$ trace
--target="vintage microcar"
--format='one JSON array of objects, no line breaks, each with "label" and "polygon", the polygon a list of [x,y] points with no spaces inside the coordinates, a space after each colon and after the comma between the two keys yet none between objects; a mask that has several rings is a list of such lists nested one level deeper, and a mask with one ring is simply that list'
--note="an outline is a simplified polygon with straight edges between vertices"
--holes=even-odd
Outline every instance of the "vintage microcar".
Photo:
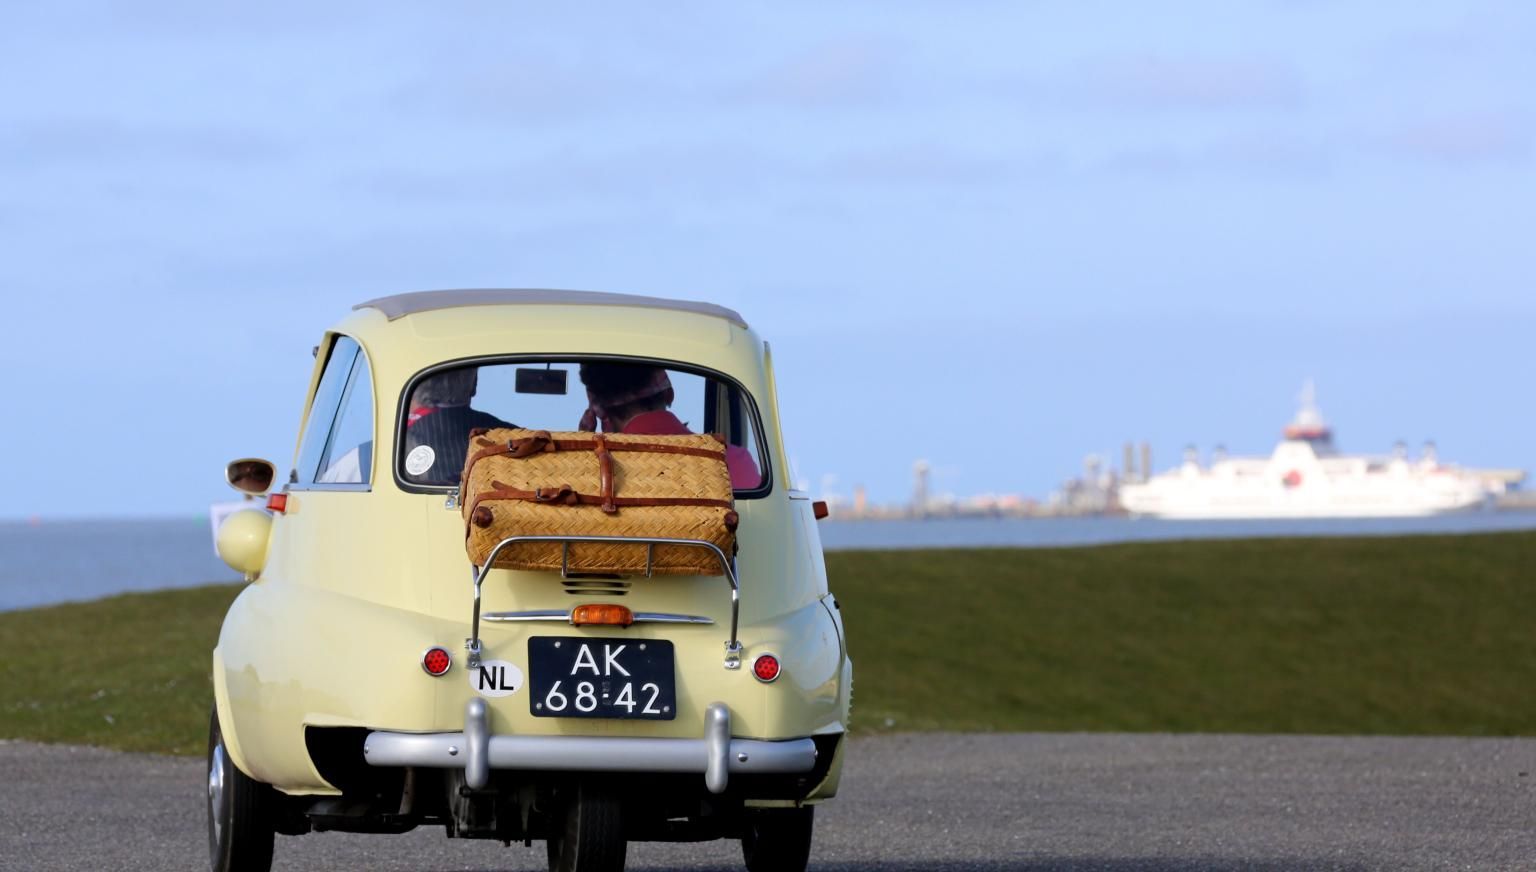
[{"label": "vintage microcar", "polygon": [[[779,424],[770,350],[735,311],[707,304],[584,292],[479,290],[412,293],[365,302],[324,335],[317,351],[293,467],[281,484],[266,460],[236,460],[227,475],[238,490],[268,496],[267,509],[237,512],[219,528],[219,554],[251,580],[225,618],[213,659],[214,706],[208,753],[209,836],[213,870],[269,869],[275,835],[337,830],[397,834],[421,825],[442,825],[450,837],[546,843],[551,870],[622,870],[628,840],[740,839],[749,870],[801,870],[810,852],[814,806],[838,792],[850,703],[851,671],[838,604],[829,594],[816,522],[825,509],[792,488]],[[737,554],[713,548],[722,566],[714,575],[606,574],[499,569],[470,563],[458,489],[469,425],[573,430],[593,405],[581,379],[616,368],[665,385],[666,407],[646,413],[656,432],[718,433],[728,457]]]}]

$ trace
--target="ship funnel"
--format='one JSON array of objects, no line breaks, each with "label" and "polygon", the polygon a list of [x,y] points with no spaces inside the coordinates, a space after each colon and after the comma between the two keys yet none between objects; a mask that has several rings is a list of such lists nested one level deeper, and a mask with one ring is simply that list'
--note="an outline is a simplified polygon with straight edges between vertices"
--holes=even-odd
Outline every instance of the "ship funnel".
[{"label": "ship funnel", "polygon": [[1331,429],[1326,423],[1316,403],[1316,391],[1314,383],[1309,378],[1304,384],[1302,392],[1299,396],[1299,408],[1294,418],[1284,431],[1285,440],[1306,441],[1319,454],[1334,454]]}]

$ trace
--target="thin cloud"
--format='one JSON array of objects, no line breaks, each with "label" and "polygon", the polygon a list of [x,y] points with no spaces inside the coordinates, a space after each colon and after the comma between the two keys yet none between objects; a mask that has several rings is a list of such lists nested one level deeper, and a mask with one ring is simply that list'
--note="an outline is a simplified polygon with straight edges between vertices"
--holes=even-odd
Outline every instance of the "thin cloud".
[{"label": "thin cloud", "polygon": [[731,105],[764,104],[803,108],[841,108],[885,103],[897,94],[900,75],[898,54],[891,45],[864,38],[850,38],[825,43],[767,67],[723,92],[720,100]]},{"label": "thin cloud", "polygon": [[1061,163],[1051,155],[995,157],[975,154],[937,143],[848,149],[820,157],[721,143],[644,147],[608,152],[570,151],[550,152],[531,158],[449,168],[381,167],[346,175],[337,182],[341,192],[415,207],[493,205],[497,203],[557,202],[570,209],[601,202],[606,210],[620,204],[635,206],[697,202],[741,203],[809,191],[822,198],[850,187],[896,189],[913,186],[990,187],[1006,183],[1019,174],[1049,172]]},{"label": "thin cloud", "polygon": [[452,75],[446,78],[441,71],[406,82],[383,96],[384,108],[414,114],[519,123],[540,120],[565,120],[589,116],[605,116],[637,103],[667,97],[661,89],[620,74],[588,66],[577,67],[552,58],[525,57],[515,62],[501,62],[460,69],[448,68]]},{"label": "thin cloud", "polygon": [[1468,113],[1425,119],[1401,125],[1384,136],[1381,143],[1387,151],[1407,157],[1448,164],[1460,165],[1525,162],[1532,154],[1532,133],[1530,126],[1507,114],[1489,113],[1476,114]]},{"label": "thin cloud", "polygon": [[59,119],[27,124],[13,124],[0,131],[0,159],[17,166],[37,167],[83,163],[89,164],[198,161],[223,164],[248,164],[273,160],[288,153],[285,147],[262,132],[213,126],[132,124],[103,119]]},{"label": "thin cloud", "polygon": [[1022,173],[1047,171],[1060,167],[1060,161],[1051,155],[1012,155],[1007,159],[975,155],[947,146],[929,143],[916,145],[901,145],[852,151],[831,157],[811,172],[819,181],[845,182],[895,186],[926,184],[961,187],[990,186],[1005,182]]},{"label": "thin cloud", "polygon": [[1100,110],[1229,112],[1239,110],[1290,110],[1303,104],[1308,93],[1300,73],[1288,63],[1258,58],[1174,57],[1151,54],[1103,56],[1083,60],[1054,75],[1031,78],[1006,85],[1019,94],[1060,108]]},{"label": "thin cloud", "polygon": [[1333,170],[1339,156],[1334,149],[1322,141],[1277,133],[1255,133],[1217,138],[1200,146],[1181,147],[1154,145],[1121,149],[1107,155],[1098,165],[1099,169],[1136,175],[1179,175],[1221,173],[1264,176],[1323,177]]},{"label": "thin cloud", "polygon": [[756,183],[778,177],[786,164],[767,153],[742,147],[700,145],[672,147],[637,147],[605,153],[571,148],[520,159],[499,160],[453,167],[381,167],[343,177],[339,183],[345,193],[359,193],[412,205],[542,202],[564,209],[597,202],[645,201],[658,198],[671,201],[716,194],[740,197],[755,193]]},{"label": "thin cloud", "polygon": [[43,4],[19,4],[16,8],[26,26],[63,35],[149,36],[194,41],[214,40],[244,42],[281,37],[309,37],[357,32],[360,23],[394,12],[390,7],[350,0],[320,4],[285,0],[254,4],[211,4],[197,0],[160,0],[150,3],[123,4],[104,0],[73,0]]}]

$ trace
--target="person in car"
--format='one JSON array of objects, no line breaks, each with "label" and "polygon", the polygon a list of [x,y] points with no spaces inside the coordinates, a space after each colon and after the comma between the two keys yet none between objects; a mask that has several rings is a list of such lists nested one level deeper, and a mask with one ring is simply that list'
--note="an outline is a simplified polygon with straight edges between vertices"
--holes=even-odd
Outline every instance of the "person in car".
[{"label": "person in car", "polygon": [[412,399],[406,422],[405,441],[405,470],[409,481],[426,484],[456,483],[465,462],[470,431],[479,428],[511,428],[517,426],[471,406],[478,385],[478,368],[466,367],[435,374],[421,381],[412,393]]},{"label": "person in car", "polygon": [[[579,376],[587,391],[589,405],[580,422],[580,429],[594,432],[600,422],[605,433],[659,435],[686,435],[694,432],[670,410],[675,394],[666,370],[660,367],[625,363],[583,363],[580,368]],[[726,460],[733,488],[739,490],[759,487],[761,475],[750,453],[739,445],[726,445]]]},{"label": "person in car", "polygon": [[[414,389],[407,419],[405,441],[405,468],[407,480],[420,484],[449,484],[456,483],[465,461],[470,430],[477,428],[515,427],[495,416],[470,407],[478,382],[478,368],[469,367],[436,374],[425,379]],[[316,479],[321,483],[359,483],[365,481],[364,471],[371,467],[372,439],[345,452]]]}]

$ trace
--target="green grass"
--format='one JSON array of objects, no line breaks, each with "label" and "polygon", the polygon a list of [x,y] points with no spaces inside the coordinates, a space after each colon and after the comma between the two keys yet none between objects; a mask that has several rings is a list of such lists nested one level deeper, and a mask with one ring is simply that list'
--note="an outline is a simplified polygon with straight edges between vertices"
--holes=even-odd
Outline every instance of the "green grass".
[{"label": "green grass", "polygon": [[1450,537],[1216,541],[1122,545],[1081,549],[835,553],[827,557],[833,589],[841,603],[855,665],[854,725],[858,729],[928,730],[1165,731],[1366,734],[1536,735],[1536,533]]},{"label": "green grass", "polygon": [[[1162,543],[1067,549],[833,553],[827,560],[856,663],[854,726],[857,731],[953,729],[962,730],[1297,732],[1352,734],[1536,735],[1536,533],[1479,536]],[[91,603],[0,614],[0,736],[178,753],[201,753],[210,698],[209,657],[221,617],[238,586],[126,595]]]},{"label": "green grass", "polygon": [[127,750],[199,755],[205,749],[211,700],[211,655],[224,613],[240,588],[235,584],[122,595],[92,602],[0,613],[0,737],[96,745]]}]

